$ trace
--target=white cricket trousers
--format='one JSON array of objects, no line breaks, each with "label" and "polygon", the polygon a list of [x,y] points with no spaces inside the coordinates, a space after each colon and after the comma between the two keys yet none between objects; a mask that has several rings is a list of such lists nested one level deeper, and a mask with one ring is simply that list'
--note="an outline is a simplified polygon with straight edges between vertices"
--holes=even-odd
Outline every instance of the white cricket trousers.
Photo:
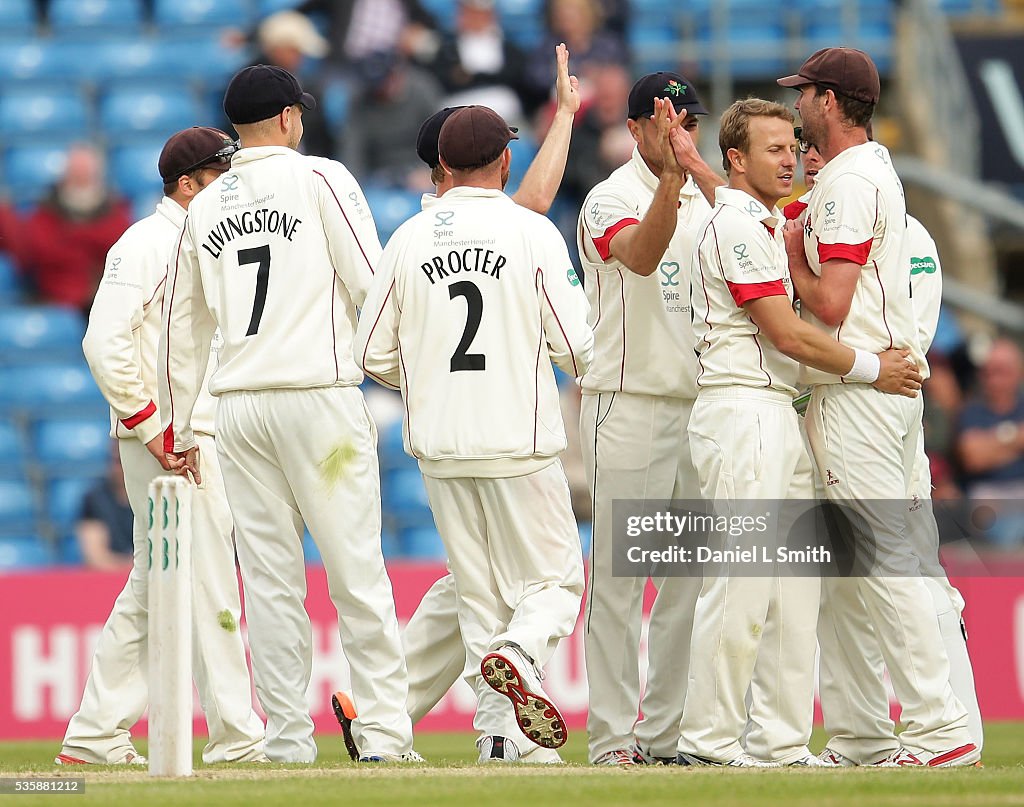
[{"label": "white cricket trousers", "polygon": [[[518,644],[541,670],[562,638],[571,634],[579,614],[584,584],[582,555],[567,482],[558,459],[539,471],[513,478],[424,478],[429,503],[447,552],[456,583],[459,624],[465,648],[464,676],[477,694],[478,707],[473,726],[483,735],[521,736],[506,698],[488,687],[479,670],[485,653],[507,643]],[[520,749],[529,749],[524,738]]]},{"label": "white cricket trousers", "polygon": [[312,666],[311,625],[304,607],[306,580],[302,543],[304,521],[321,553],[332,600],[337,610],[342,647],[351,669],[353,699],[359,715],[353,726],[362,753],[403,754],[412,749],[412,731],[406,710],[407,680],[390,580],[385,569],[380,540],[380,493],[375,430],[358,387],[327,388],[236,392],[220,396],[217,414],[218,445],[229,502],[235,521],[256,692],[267,715],[266,754],[275,762],[313,762],[318,754],[306,701]]},{"label": "white cricket trousers", "polygon": [[[617,392],[582,395],[580,423],[582,456],[593,503],[593,535],[591,544],[587,601],[584,611],[585,656],[589,689],[588,733],[590,762],[611,751],[639,746],[648,755],[674,758],[687,677],[694,607],[701,583],[700,577],[664,577],[653,580],[658,591],[649,619],[647,684],[642,701],[639,663],[643,597],[648,578],[613,576],[613,500],[699,499],[699,485],[691,457],[687,428],[693,400]],[[638,708],[644,716],[638,723]]]},{"label": "white cricket trousers", "polygon": [[[819,693],[829,748],[863,764],[874,762],[899,748],[894,724],[890,718],[888,696],[883,679],[884,662],[874,629],[864,607],[856,580],[829,580],[819,618],[819,640],[821,647]],[[983,746],[983,726],[976,694],[973,670],[961,624],[964,601],[958,590],[942,575],[924,579],[934,604],[936,619],[950,665],[950,684],[953,694],[967,709],[969,730],[973,741],[980,750]],[[914,500],[915,495],[922,503],[931,499],[931,474],[923,440],[919,440],[910,483],[908,509],[908,537],[919,557],[936,561],[939,541],[937,527],[930,508]]]},{"label": "white cricket trousers", "polygon": [[[708,566],[696,604],[685,705],[679,731],[679,751],[722,762],[733,760],[745,751],[759,759],[786,764],[807,755],[813,717],[815,636],[820,589],[820,577],[777,573],[766,567],[762,576],[734,576],[727,567]],[[791,396],[776,391],[736,386],[701,390],[689,422],[692,457],[700,477],[701,493],[719,514],[744,515],[751,510],[748,500],[812,499],[811,465],[805,450]],[[759,538],[757,532],[727,538],[724,545],[748,548]],[[774,533],[760,543],[775,542]],[[780,533],[790,525],[779,522]]]},{"label": "white cricket trousers", "polygon": [[[193,491],[192,508],[193,549],[193,674],[207,721],[209,740],[203,751],[203,762],[247,761],[263,755],[263,724],[252,708],[252,686],[238,625],[241,612],[230,511],[227,505],[213,436],[197,434],[202,460],[203,487]],[[117,761],[132,749],[130,731],[148,705],[148,488],[151,481],[164,472],[143,443],[135,439],[120,439],[118,443],[128,496],[134,516],[134,565],[101,633],[79,711],[71,718],[63,744],[64,753],[100,763]]]},{"label": "white cricket trousers", "polygon": [[[950,620],[936,617],[940,592],[931,593],[936,584],[921,578],[917,553],[922,539],[913,538],[902,499],[909,499],[921,439],[922,399],[888,395],[865,384],[817,385],[804,416],[807,435],[828,499],[841,502],[861,517],[879,554],[880,568],[867,576],[825,579],[819,627],[822,702],[830,747],[859,763],[875,762],[901,744],[912,752],[941,753],[971,743],[967,711],[950,686],[950,665],[940,624]],[[881,681],[883,660],[902,708],[904,728],[896,744]],[[873,628],[875,643],[870,642],[868,628]]]}]

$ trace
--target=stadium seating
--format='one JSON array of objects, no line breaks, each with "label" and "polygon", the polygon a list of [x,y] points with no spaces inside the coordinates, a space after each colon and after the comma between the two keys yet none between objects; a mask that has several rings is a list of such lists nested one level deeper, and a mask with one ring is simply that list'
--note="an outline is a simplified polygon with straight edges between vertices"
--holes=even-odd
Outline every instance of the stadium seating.
[{"label": "stadium seating", "polygon": [[408,558],[416,560],[444,560],[447,556],[446,550],[439,534],[434,526],[404,530],[400,536],[400,541],[403,555]]},{"label": "stadium seating", "polygon": [[0,456],[4,460],[1,473],[6,473],[14,470],[19,474],[23,473],[21,465],[26,456],[25,445],[21,432],[11,421],[0,421]]},{"label": "stadium seating", "polygon": [[44,84],[36,86],[21,85],[0,90],[0,137],[9,143],[14,139],[23,140],[40,136],[53,135],[60,139],[85,137],[91,130],[89,109],[80,92],[72,86],[56,86]]},{"label": "stadium seating", "polygon": [[127,34],[137,34],[141,31],[143,19],[141,0],[50,0],[48,18],[51,29],[56,36],[77,36],[92,39],[98,36],[123,36]]},{"label": "stadium seating", "polygon": [[110,452],[109,421],[98,418],[75,418],[71,419],[47,419],[38,423],[35,429],[35,455],[48,474],[58,476],[90,476],[102,473],[108,465]]},{"label": "stadium seating", "polygon": [[192,28],[209,32],[211,28],[228,27],[247,29],[251,22],[251,4],[246,0],[155,0],[153,16],[154,23],[160,30]]},{"label": "stadium seating", "polygon": [[138,133],[158,135],[164,140],[176,131],[192,126],[208,117],[193,94],[180,86],[158,85],[146,83],[119,85],[104,93],[100,101],[100,121],[103,128],[110,136],[121,138]]},{"label": "stadium seating", "polygon": [[8,572],[45,566],[51,564],[55,559],[49,546],[37,538],[29,534],[13,536],[0,536],[0,572]]},{"label": "stadium seating", "polygon": [[0,484],[0,527],[4,533],[14,533],[22,531],[29,531],[34,527],[35,515],[34,498],[32,490],[26,481],[19,479],[1,479]]},{"label": "stadium seating", "polygon": [[34,0],[4,0],[0,5],[0,37],[7,38],[23,38],[34,35],[37,23]]},{"label": "stadium seating", "polygon": [[[162,184],[158,169],[158,159],[166,139],[163,136],[116,146],[108,154],[110,179],[124,195],[134,198],[144,195],[150,195],[162,192]],[[148,215],[153,211],[149,210],[144,215]]]},{"label": "stadium seating", "polygon": [[75,310],[54,306],[18,306],[0,308],[0,364],[23,364],[29,362],[65,360],[81,356],[81,342],[84,335],[85,325],[82,315]]},{"label": "stadium seating", "polygon": [[14,260],[10,255],[0,252],[0,307],[16,303],[20,300],[22,293],[21,283]]},{"label": "stadium seating", "polygon": [[61,363],[48,366],[33,366],[0,368],[0,414],[22,413],[36,418],[51,415],[88,414],[98,416],[107,411],[107,406],[84,363]]},{"label": "stadium seating", "polygon": [[420,211],[421,207],[421,195],[403,190],[366,186],[364,189],[368,204],[372,212],[382,244],[386,242],[400,225]]},{"label": "stadium seating", "polygon": [[4,154],[4,168],[3,175],[8,186],[16,190],[13,201],[20,205],[28,205],[38,200],[57,180],[63,172],[66,159],[67,143],[46,143],[39,144],[11,146]]},{"label": "stadium seating", "polygon": [[50,482],[46,489],[46,516],[59,530],[64,531],[70,530],[81,516],[84,499],[90,489],[96,482],[95,478],[83,477],[68,477],[56,479]]},{"label": "stadium seating", "polygon": [[426,491],[420,471],[414,466],[407,468],[401,468],[391,471],[386,478],[385,490],[390,502],[389,509],[391,513],[404,522],[421,524],[432,523],[432,516],[429,507]]},{"label": "stadium seating", "polygon": [[262,18],[279,11],[295,8],[302,0],[258,0],[257,5],[257,17]]}]

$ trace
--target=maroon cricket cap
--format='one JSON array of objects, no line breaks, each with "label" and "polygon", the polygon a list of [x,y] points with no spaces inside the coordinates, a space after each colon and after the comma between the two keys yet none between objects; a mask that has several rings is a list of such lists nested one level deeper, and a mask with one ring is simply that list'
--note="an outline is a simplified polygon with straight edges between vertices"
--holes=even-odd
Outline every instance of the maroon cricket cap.
[{"label": "maroon cricket cap", "polygon": [[842,47],[819,49],[803,63],[796,74],[778,79],[777,83],[784,87],[797,87],[808,84],[815,84],[856,100],[876,105],[880,97],[880,81],[878,71],[870,56],[860,50]]},{"label": "maroon cricket cap", "polygon": [[158,166],[161,178],[165,184],[174,182],[180,177],[208,165],[212,167],[219,166],[226,167],[230,165],[231,155],[239,149],[234,140],[222,131],[213,128],[196,126],[176,133],[166,142],[159,157]]},{"label": "maroon cricket cap", "polygon": [[499,158],[510,140],[518,139],[517,128],[509,127],[502,117],[488,107],[473,105],[457,110],[449,116],[440,129],[438,144],[439,157],[450,167],[456,169],[470,169],[484,166]]}]

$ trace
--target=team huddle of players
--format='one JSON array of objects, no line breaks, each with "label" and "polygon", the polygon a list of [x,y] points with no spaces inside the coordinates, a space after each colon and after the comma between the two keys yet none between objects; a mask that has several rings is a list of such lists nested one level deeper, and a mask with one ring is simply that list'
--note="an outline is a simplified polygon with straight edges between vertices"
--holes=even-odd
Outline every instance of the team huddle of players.
[{"label": "team huddle of players", "polygon": [[[981,758],[981,725],[960,618],[963,602],[937,566],[937,529],[926,508],[930,480],[921,437],[921,384],[938,310],[938,276],[910,276],[917,244],[888,152],[867,135],[880,81],[869,56],[848,48],[820,50],[779,84],[799,91],[800,152],[818,172],[811,192],[781,213],[776,204],[793,191],[798,142],[787,107],[758,99],[739,100],[722,115],[719,138],[726,181],[701,160],[694,143],[704,110],[691,83],[674,72],[646,75],[630,91],[626,124],[636,143],[632,159],[587,195],[577,235],[584,276],[578,278],[559,230],[543,216],[559,184],[579,91],[559,45],[556,119],[516,195],[505,195],[514,130],[486,106],[446,109],[423,124],[416,149],[437,188],[382,249],[362,189],[340,163],[298,154],[303,110],[316,103],[285,70],[257,65],[235,75],[223,102],[241,143],[216,130],[192,128],[170,138],[159,163],[166,198],[113,247],[84,346],[98,384],[110,402],[136,522],[136,564],[99,640],[81,708],[69,725],[57,763],[138,763],[130,732],[146,704],[145,489],[163,470],[186,474],[197,483],[194,670],[211,734],[204,761],[312,762],[317,752],[305,698],[312,656],[301,541],[304,523],[320,549],[351,675],[352,697],[337,692],[333,702],[352,757],[366,762],[416,762],[412,729],[461,675],[476,689],[480,761],[558,762],[567,728],[542,684],[544,665],[583,612],[589,703],[589,760],[599,765],[972,765]],[[650,620],[648,677],[640,700],[639,647],[645,577],[613,576],[613,500],[705,499],[731,518],[751,500],[812,499],[816,494],[849,506],[881,558],[873,574],[840,579],[778,574],[659,578]],[[381,505],[374,428],[358,386],[365,375],[403,394],[405,451],[417,459],[450,565],[400,633],[380,546]],[[567,447],[552,362],[582,387],[580,437],[595,514],[587,582],[560,454]],[[232,527],[246,600],[254,684],[267,718],[265,731],[252,707],[241,639],[221,628],[220,616],[240,611],[231,557]],[[821,699],[829,742],[817,757],[809,749],[818,650]],[[888,670],[906,729],[895,735],[883,678]],[[793,400],[809,385],[810,398],[802,421]]]}]

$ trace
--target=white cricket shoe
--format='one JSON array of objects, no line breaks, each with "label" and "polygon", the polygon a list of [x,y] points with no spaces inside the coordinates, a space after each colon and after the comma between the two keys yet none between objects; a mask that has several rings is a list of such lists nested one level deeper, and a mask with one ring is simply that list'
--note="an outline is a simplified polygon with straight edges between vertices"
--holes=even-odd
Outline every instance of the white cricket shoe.
[{"label": "white cricket shoe", "polygon": [[838,752],[827,747],[816,757],[824,766],[839,767],[854,767],[859,765],[855,761]]},{"label": "white cricket shoe", "polygon": [[105,764],[114,765],[148,765],[148,759],[133,749],[125,753],[124,757],[112,762],[97,762],[61,752],[54,760],[54,764],[62,766],[75,765]]},{"label": "white cricket shoe", "polygon": [[716,760],[689,753],[680,752],[677,756],[677,764],[681,766],[702,767],[732,767],[755,768],[775,768],[780,767],[779,763],[760,760],[746,753],[742,753],[737,757],[728,761]]},{"label": "white cricket shoe", "polygon": [[476,744],[480,753],[478,763],[506,763],[519,761],[521,757],[519,749],[515,742],[508,738],[496,735],[489,735],[480,738]]},{"label": "white cricket shoe", "polygon": [[593,764],[599,766],[609,766],[627,768],[635,767],[639,764],[644,764],[642,759],[638,759],[636,752],[631,749],[622,748],[609,751],[601,755],[595,760]]},{"label": "white cricket shoe", "polygon": [[833,763],[827,762],[812,754],[809,753],[805,755],[785,764],[786,767],[830,768],[837,766]]},{"label": "white cricket shoe", "polygon": [[533,661],[515,644],[507,643],[484,657],[481,662],[481,672],[488,685],[497,692],[508,697],[513,706],[517,723],[527,738],[538,745],[547,748],[558,748],[565,744],[567,737],[564,719],[542,688],[540,676]]},{"label": "white cricket shoe", "polygon": [[358,761],[361,763],[420,763],[425,762],[424,758],[414,750],[403,754],[394,754],[383,752],[368,752],[361,754]]},{"label": "white cricket shoe", "polygon": [[902,746],[883,760],[876,764],[881,767],[949,767],[974,766],[980,763],[981,752],[974,743],[969,743],[948,751],[931,754],[924,752],[913,753]]}]

